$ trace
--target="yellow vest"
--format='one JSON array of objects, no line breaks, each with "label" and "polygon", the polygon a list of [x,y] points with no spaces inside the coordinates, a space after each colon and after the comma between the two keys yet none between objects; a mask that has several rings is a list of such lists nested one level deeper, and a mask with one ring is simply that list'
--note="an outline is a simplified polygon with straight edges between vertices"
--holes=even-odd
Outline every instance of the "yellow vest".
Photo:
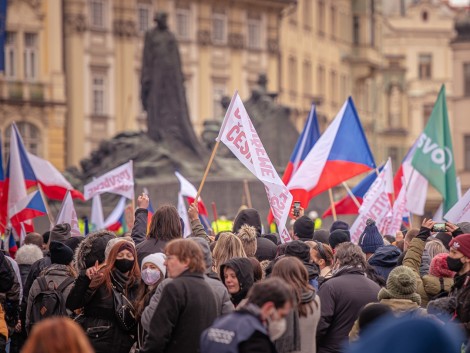
[{"label": "yellow vest", "polygon": [[226,231],[230,231],[231,232],[233,228],[233,222],[229,220],[224,220],[218,219],[217,221],[213,221],[211,224],[211,226],[215,234]]}]

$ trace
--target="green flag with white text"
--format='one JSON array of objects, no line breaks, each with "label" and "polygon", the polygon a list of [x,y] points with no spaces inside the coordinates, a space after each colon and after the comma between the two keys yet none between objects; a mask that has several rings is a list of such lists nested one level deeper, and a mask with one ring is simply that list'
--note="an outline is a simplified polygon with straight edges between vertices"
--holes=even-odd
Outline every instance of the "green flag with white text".
[{"label": "green flag with white text", "polygon": [[417,148],[412,161],[412,166],[419,172],[439,191],[443,198],[444,214],[458,201],[455,166],[450,128],[448,118],[446,100],[445,85],[442,86],[428,122],[418,141]]}]

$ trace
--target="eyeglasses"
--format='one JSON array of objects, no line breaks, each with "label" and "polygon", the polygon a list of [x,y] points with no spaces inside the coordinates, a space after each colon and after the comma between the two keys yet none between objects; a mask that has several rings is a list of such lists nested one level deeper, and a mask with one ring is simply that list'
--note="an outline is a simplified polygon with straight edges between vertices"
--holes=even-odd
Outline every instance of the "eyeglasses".
[{"label": "eyeglasses", "polygon": [[321,258],[325,260],[326,261],[328,260],[322,243],[318,241],[315,241],[315,242],[317,245],[317,250]]}]

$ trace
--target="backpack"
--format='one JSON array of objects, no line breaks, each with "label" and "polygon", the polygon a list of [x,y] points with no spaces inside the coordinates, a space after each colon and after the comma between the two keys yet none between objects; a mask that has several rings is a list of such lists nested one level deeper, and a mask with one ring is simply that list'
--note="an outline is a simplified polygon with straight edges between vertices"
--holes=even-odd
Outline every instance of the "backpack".
[{"label": "backpack", "polygon": [[67,278],[57,287],[51,288],[48,283],[45,277],[43,276],[37,278],[40,287],[40,291],[33,299],[30,321],[30,326],[46,318],[54,316],[68,316],[66,308],[66,299],[63,293],[68,286],[74,282],[74,278],[70,277]]}]

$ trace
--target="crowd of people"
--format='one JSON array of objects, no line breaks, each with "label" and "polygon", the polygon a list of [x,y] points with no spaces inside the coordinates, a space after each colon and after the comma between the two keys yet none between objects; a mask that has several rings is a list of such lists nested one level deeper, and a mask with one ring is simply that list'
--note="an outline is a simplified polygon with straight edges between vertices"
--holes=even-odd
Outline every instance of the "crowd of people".
[{"label": "crowd of people", "polygon": [[315,228],[314,220],[300,212],[292,227],[292,241],[282,244],[277,233],[264,234],[260,214],[254,209],[241,209],[233,222],[232,230],[209,235],[199,220],[197,203],[190,205],[188,212],[191,223],[191,236],[183,239],[184,225],[174,206],[159,206],[148,225],[148,197],[143,193],[138,199],[132,231],[119,237],[106,229],[83,236],[71,236],[70,224],[58,224],[49,233],[29,233],[13,258],[0,251],[0,352],[19,353],[131,353],[193,353],[277,352],[281,353],[392,352],[466,352],[470,332],[470,223],[446,224],[446,232],[433,232],[434,220],[424,219],[420,229],[405,229],[393,235],[380,233],[374,221],[369,218],[357,245],[351,242],[348,223],[335,221],[329,230]]}]

